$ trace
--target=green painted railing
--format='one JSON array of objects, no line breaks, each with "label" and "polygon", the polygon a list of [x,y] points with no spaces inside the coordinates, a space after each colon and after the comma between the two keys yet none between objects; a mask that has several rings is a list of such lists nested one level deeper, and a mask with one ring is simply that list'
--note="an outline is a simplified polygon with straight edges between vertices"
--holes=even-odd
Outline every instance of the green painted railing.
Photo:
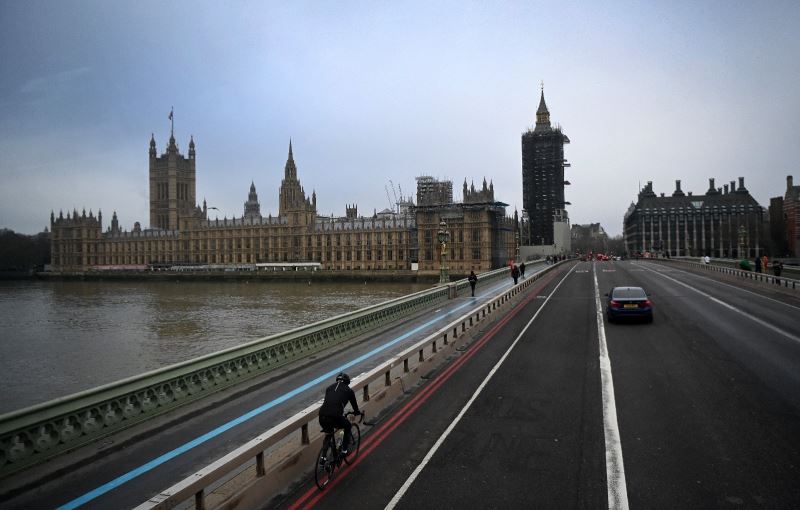
[{"label": "green painted railing", "polygon": [[[250,379],[297,360],[342,343],[364,333],[445,301],[469,285],[465,279],[369,307],[208,355],[16,411],[0,416],[0,478],[66,452],[96,441],[127,428]],[[481,283],[508,276],[508,267],[479,275]]]}]

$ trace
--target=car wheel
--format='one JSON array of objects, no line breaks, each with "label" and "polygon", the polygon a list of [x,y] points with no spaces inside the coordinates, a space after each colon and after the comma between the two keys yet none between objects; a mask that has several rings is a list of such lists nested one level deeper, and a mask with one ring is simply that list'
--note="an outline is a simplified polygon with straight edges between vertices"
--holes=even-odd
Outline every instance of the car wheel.
[{"label": "car wheel", "polygon": [[647,323],[653,323],[654,319],[653,315],[651,315],[647,317]]}]

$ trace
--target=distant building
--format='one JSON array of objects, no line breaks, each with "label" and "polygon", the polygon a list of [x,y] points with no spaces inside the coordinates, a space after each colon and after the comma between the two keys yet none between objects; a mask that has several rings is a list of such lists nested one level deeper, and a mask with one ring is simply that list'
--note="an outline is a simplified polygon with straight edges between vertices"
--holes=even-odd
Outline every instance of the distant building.
[{"label": "distant building", "polygon": [[[439,246],[437,238],[441,220],[445,221],[449,232],[448,261],[451,272],[466,274],[471,270],[475,271],[505,266],[514,255],[516,238],[516,224],[514,220],[505,216],[506,204],[495,200],[493,186],[488,186],[484,178],[482,189],[476,190],[474,185],[468,189],[465,180],[463,203],[454,203],[452,199],[443,204],[437,197],[436,201],[419,199],[431,185],[431,180],[418,180],[417,196],[419,204],[413,208],[417,225],[420,251],[419,256],[419,269],[431,271],[439,268]],[[444,185],[438,188],[446,191],[449,186]],[[446,192],[437,196],[446,198]],[[452,182],[448,189],[452,190]]]},{"label": "distant building", "polygon": [[221,266],[313,262],[328,270],[410,270],[417,261],[421,270],[439,270],[436,235],[440,219],[446,219],[451,237],[450,272],[484,271],[505,265],[508,253],[514,246],[514,221],[505,217],[505,204],[495,201],[493,186],[465,193],[464,204],[452,203],[452,182],[423,177],[418,179],[418,203],[416,207],[410,199],[399,199],[396,210],[387,209],[370,217],[359,216],[355,205],[347,205],[343,217],[318,216],[316,194],[307,197],[298,179],[291,140],[280,189],[278,216],[262,216],[255,185],[253,181],[240,218],[208,219],[208,205],[196,206],[195,143],[190,139],[188,158],[181,155],[171,133],[166,152],[158,157],[154,137],[150,142],[150,228],[144,229],[136,222],[132,231],[121,230],[115,211],[109,228],[104,233],[101,213],[51,213],[51,260],[53,270],[71,272],[97,269],[187,266]]},{"label": "distant building", "polygon": [[[639,193],[637,202],[631,205],[624,217],[624,240],[627,252],[631,254],[648,252],[673,256],[705,256],[731,258],[759,256],[763,251],[763,240],[769,235],[764,232],[764,210],[749,193],[744,184],[744,178],[740,176],[738,188],[734,180],[720,188],[715,187],[713,178],[709,180],[709,188],[704,195],[685,194],[681,189],[680,180],[676,181],[675,191],[670,196],[656,195],[651,181]],[[740,253],[740,243],[745,251]]]},{"label": "distant building", "polygon": [[781,255],[788,254],[790,251],[788,246],[787,227],[784,208],[784,196],[778,196],[770,199],[769,211],[768,216],[770,249],[766,252],[776,255]]},{"label": "distant building", "polygon": [[599,222],[585,225],[572,225],[571,230],[571,246],[574,251],[582,253],[608,253],[609,239],[607,234]]},{"label": "distant building", "polygon": [[423,206],[449,204],[453,203],[453,198],[452,181],[440,181],[430,176],[421,176],[416,178],[417,184],[417,204]]},{"label": "distant building", "polygon": [[522,134],[522,183],[523,207],[529,221],[525,224],[527,229],[522,233],[522,243],[529,245],[553,245],[557,243],[554,226],[557,217],[560,224],[568,224],[568,218],[565,208],[564,186],[566,182],[564,178],[564,168],[569,166],[564,157],[564,144],[570,143],[569,139],[561,130],[560,126],[552,127],[550,120],[550,115],[546,105],[542,90],[539,106],[536,115],[536,123],[534,128]]},{"label": "distant building", "polygon": [[787,186],[783,201],[783,207],[785,228],[788,251],[793,256],[800,257],[800,186],[793,186],[793,178],[790,174],[786,179]]}]

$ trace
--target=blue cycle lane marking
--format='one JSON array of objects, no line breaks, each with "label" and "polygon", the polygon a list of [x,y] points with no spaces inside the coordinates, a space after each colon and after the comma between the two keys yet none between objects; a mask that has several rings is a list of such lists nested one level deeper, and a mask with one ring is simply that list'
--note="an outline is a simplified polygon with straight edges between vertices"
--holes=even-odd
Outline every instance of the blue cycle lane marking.
[{"label": "blue cycle lane marking", "polygon": [[394,345],[423,330],[464,308],[473,305],[475,301],[493,293],[508,284],[502,284],[490,288],[487,292],[473,298],[469,297],[467,302],[457,307],[362,355],[260,406],[154,459],[104,484],[61,506],[56,510],[67,510],[74,509],[114,489],[176,457],[214,438],[240,424],[294,397],[344,370],[362,362]]}]

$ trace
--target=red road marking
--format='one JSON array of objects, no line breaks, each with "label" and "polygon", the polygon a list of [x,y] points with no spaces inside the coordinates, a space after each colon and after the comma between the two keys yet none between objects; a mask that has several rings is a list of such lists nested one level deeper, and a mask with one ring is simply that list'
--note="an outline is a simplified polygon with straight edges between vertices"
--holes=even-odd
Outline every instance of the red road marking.
[{"label": "red road marking", "polygon": [[[396,412],[373,433],[368,436],[362,443],[358,458],[351,464],[340,470],[324,491],[319,490],[315,485],[302,495],[290,506],[289,510],[307,509],[311,508],[345,476],[376,448],[444,383],[467,361],[476,353],[504,326],[531,301],[537,298],[537,294],[529,291],[531,295],[519,304],[507,314],[481,338],[475,343],[460,357],[435,378],[429,385],[425,387],[404,406]],[[549,277],[539,285],[539,291],[555,278],[556,275],[554,271]]]}]

